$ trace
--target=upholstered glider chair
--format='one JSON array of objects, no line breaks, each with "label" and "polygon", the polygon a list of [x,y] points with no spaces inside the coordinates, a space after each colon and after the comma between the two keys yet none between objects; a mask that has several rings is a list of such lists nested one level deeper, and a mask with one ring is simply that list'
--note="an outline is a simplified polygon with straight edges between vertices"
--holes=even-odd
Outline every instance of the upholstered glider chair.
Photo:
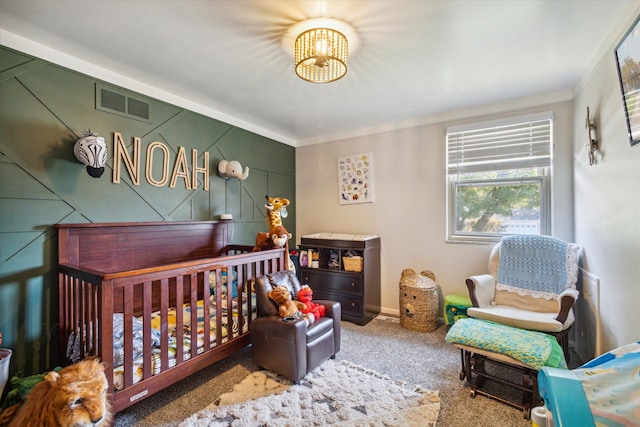
[{"label": "upholstered glider chair", "polygon": [[250,331],[252,346],[252,354],[254,363],[263,368],[284,376],[296,383],[328,358],[333,358],[340,349],[341,335],[341,307],[339,302],[323,300],[316,300],[312,302],[326,306],[325,316],[317,319],[309,327],[304,319],[292,320],[284,320],[279,316],[278,306],[267,296],[275,286],[286,286],[292,296],[296,297],[301,286],[295,274],[287,270],[264,276],[256,280],[255,286],[257,309],[257,317],[251,322]]},{"label": "upholstered glider chair", "polygon": [[469,317],[492,321],[514,327],[544,332],[555,335],[564,350],[565,358],[569,361],[568,342],[568,331],[575,319],[572,308],[579,295],[576,285],[578,270],[578,246],[550,236],[524,235],[505,236],[492,250],[489,257],[489,274],[468,277],[466,283],[473,306],[466,311]]}]

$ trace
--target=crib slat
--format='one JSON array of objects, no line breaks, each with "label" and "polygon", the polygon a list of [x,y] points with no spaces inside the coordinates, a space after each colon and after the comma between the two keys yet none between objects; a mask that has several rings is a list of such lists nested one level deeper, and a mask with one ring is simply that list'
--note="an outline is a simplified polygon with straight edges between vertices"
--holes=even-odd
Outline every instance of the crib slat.
[{"label": "crib slat", "polygon": [[197,354],[197,330],[195,334],[193,330],[194,325],[197,325],[197,300],[198,300],[196,283],[192,280],[190,280],[190,314],[191,336],[191,344],[190,349],[191,357],[194,358]]},{"label": "crib slat", "polygon": [[[184,321],[183,317],[184,309],[183,310],[184,303],[184,289],[183,276],[179,274],[176,278],[176,354],[176,365],[180,364],[184,362],[184,327],[183,329]],[[165,337],[161,338],[165,340]]]},{"label": "crib slat", "polygon": [[92,283],[92,307],[90,317],[92,320],[92,343],[95,354],[99,354],[98,350],[99,342],[98,344],[99,328],[100,326],[98,320],[98,307],[100,307],[99,302],[99,290],[98,286]]},{"label": "crib slat", "polygon": [[[163,278],[160,282],[160,302],[161,330],[161,337],[168,337],[168,324],[169,292],[169,288],[168,278]],[[163,371],[169,369],[168,356],[168,339],[162,339],[160,348],[161,370]]]},{"label": "crib slat", "polygon": [[82,322],[83,312],[82,314],[81,297],[81,292],[82,280],[77,278],[74,282],[73,290],[74,312],[74,329],[82,331],[79,334],[80,338],[79,343],[80,352],[83,353],[86,351],[85,343],[86,331],[86,326]]},{"label": "crib slat", "polygon": [[109,392],[114,391],[114,377],[113,373],[114,369],[113,350],[113,280],[103,280],[100,284],[100,288],[98,294],[98,308],[99,306],[98,318],[93,320],[100,328],[97,338],[98,342],[97,352],[101,357],[106,366],[105,374],[109,384]]},{"label": "crib slat", "polygon": [[[151,335],[151,324],[152,302],[152,281],[146,281],[142,284],[143,300],[143,348],[145,349],[145,353],[150,353],[146,350],[152,348]],[[143,378],[149,378],[153,375],[152,368],[151,357],[148,358],[146,354],[143,360]]]},{"label": "crib slat", "polygon": [[133,335],[133,286],[124,287],[123,299],[124,305],[123,319],[124,331],[124,358],[125,387],[129,387],[134,384],[133,345],[132,339]]},{"label": "crib slat", "polygon": [[[216,288],[215,295],[216,317],[216,346],[221,346],[224,336],[223,335],[222,317],[221,315],[222,311],[221,306],[222,282],[222,268],[218,268],[216,271]],[[229,335],[229,331],[227,329],[227,336]]]}]

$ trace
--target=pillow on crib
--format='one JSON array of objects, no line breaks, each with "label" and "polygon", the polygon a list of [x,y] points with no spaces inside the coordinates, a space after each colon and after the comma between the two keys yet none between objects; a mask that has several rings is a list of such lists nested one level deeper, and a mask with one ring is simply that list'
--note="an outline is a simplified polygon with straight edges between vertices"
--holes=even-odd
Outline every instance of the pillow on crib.
[{"label": "pillow on crib", "polygon": [[524,310],[547,313],[558,313],[560,309],[556,294],[537,292],[528,292],[523,289],[497,283],[494,300],[496,305],[503,305],[518,308]]}]

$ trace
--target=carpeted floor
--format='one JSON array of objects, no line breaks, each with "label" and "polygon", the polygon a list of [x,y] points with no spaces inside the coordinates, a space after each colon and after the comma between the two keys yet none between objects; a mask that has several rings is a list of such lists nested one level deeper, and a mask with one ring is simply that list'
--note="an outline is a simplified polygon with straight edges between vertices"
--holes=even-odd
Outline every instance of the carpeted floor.
[{"label": "carpeted floor", "polygon": [[[445,341],[446,325],[441,325],[436,331],[428,333],[413,332],[402,328],[396,318],[378,318],[363,327],[347,322],[342,322],[342,348],[337,357],[338,361],[345,360],[388,375],[394,380],[406,382],[408,387],[416,386],[439,391],[441,404],[437,427],[472,425],[527,427],[531,425],[531,421],[525,420],[522,411],[482,396],[471,398],[464,382],[459,379],[460,369],[460,353]],[[251,362],[251,348],[247,347],[228,358],[211,366],[165,390],[138,403],[116,415],[115,427],[134,426],[176,426],[183,420],[200,411],[230,390],[252,372],[259,368]],[[579,366],[577,356],[573,352],[570,367]],[[510,390],[500,390],[510,394]]]}]

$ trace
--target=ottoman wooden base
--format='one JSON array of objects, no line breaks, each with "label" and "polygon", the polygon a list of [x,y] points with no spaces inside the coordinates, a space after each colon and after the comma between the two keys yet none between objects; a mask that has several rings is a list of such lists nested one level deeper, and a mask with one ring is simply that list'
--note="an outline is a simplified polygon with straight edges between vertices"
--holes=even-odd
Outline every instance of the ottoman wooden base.
[{"label": "ottoman wooden base", "polygon": [[[470,388],[470,396],[474,398],[477,394],[485,396],[523,411],[524,418],[529,420],[531,409],[542,402],[538,392],[537,375],[537,370],[509,356],[459,344],[454,344],[461,352],[461,367],[460,379],[468,381]],[[521,391],[522,395],[520,403],[505,398],[482,388],[486,379],[498,382]],[[521,375],[522,381],[520,383],[488,373],[485,368],[487,364],[503,368]]]}]

